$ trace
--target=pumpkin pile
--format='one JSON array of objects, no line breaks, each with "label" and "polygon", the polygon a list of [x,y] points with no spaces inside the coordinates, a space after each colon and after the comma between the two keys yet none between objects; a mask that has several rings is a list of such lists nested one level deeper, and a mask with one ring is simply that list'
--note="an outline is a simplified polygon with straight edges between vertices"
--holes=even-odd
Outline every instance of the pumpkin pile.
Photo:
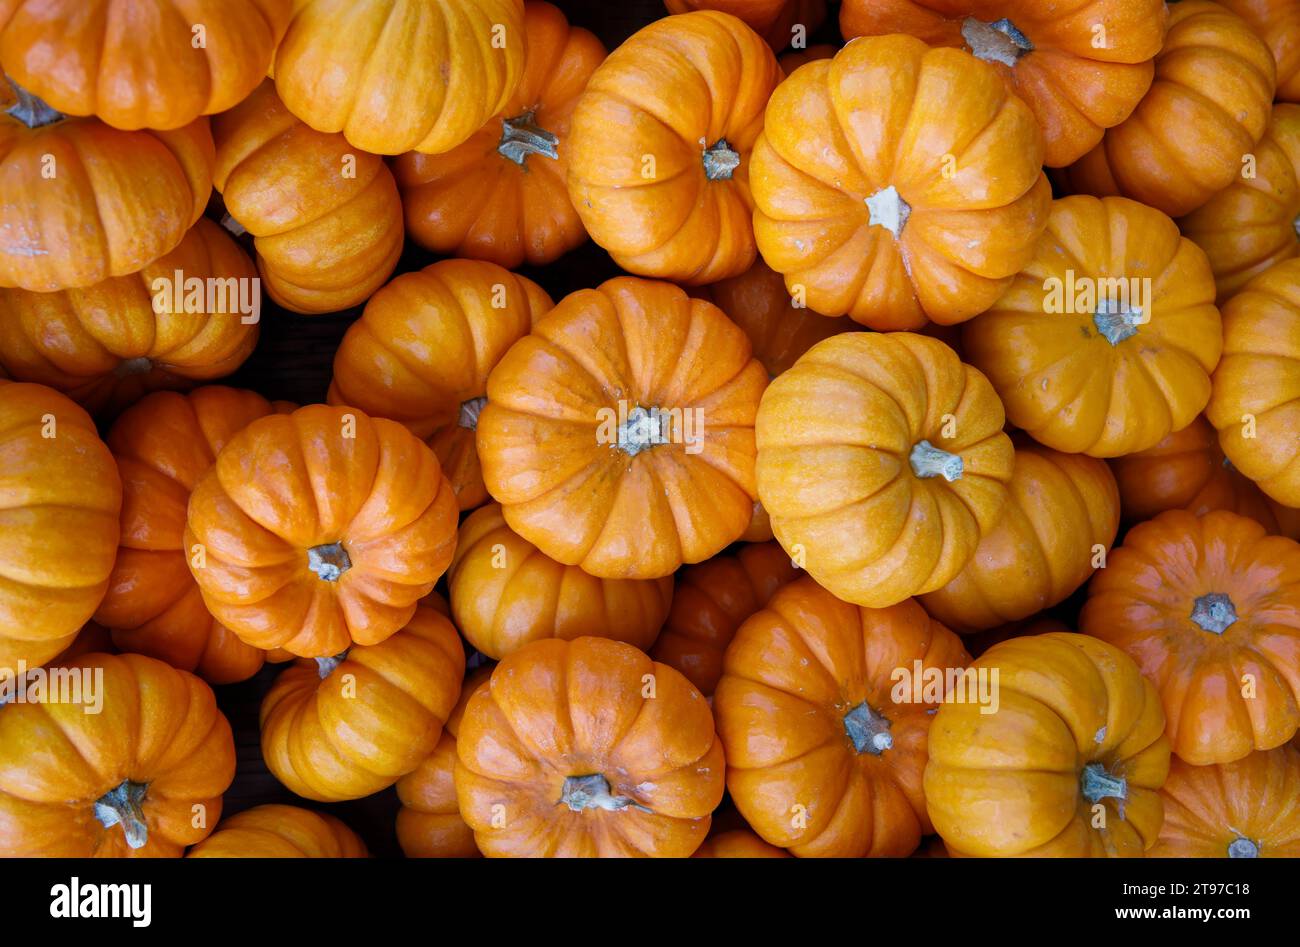
[{"label": "pumpkin pile", "polygon": [[[0,0],[0,444],[0,856],[361,857],[399,848],[409,857],[1295,856],[1300,845],[1300,10],[1258,0],[1082,0],[842,0],[669,0],[611,50],[592,31],[591,5],[530,0],[132,0]],[[261,702],[249,734],[280,793],[223,819],[223,798],[238,779],[231,686],[250,680]],[[309,397],[284,401],[285,338],[315,357]],[[332,805],[386,799],[385,832],[359,835]],[[557,280],[590,240],[617,276]]]}]

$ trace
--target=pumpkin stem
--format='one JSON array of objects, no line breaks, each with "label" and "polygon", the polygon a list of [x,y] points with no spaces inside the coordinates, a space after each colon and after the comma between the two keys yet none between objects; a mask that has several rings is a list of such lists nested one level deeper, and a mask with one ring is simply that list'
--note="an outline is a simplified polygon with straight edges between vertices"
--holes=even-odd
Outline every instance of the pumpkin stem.
[{"label": "pumpkin stem", "polygon": [[51,107],[38,97],[29,92],[7,75],[5,77],[16,95],[17,101],[6,112],[32,130],[63,121],[67,116]]},{"label": "pumpkin stem", "polygon": [[318,657],[314,659],[317,662],[319,678],[323,680],[329,677],[348,657],[348,649],[339,654],[331,657]]},{"label": "pumpkin stem", "polygon": [[480,397],[464,401],[459,408],[458,426],[467,430],[476,431],[477,425],[482,409],[487,403],[487,397]]},{"label": "pumpkin stem", "polygon": [[911,213],[911,207],[901,196],[895,186],[891,185],[864,199],[869,212],[868,226],[881,226],[898,239]]},{"label": "pumpkin stem", "polygon": [[732,179],[734,171],[739,167],[741,159],[739,153],[731,149],[728,143],[724,138],[705,150],[703,156],[703,163],[707,179],[711,181]]},{"label": "pumpkin stem", "polygon": [[949,483],[961,479],[964,468],[963,459],[959,456],[934,447],[928,440],[921,440],[914,447],[910,455],[910,463],[915,476],[923,479],[941,476]]},{"label": "pumpkin stem", "polygon": [[669,443],[670,437],[668,428],[657,410],[649,410],[638,405],[628,413],[626,421],[617,428],[617,448],[634,457],[642,451],[655,446]]},{"label": "pumpkin stem", "polygon": [[350,569],[352,564],[348,555],[341,543],[332,543],[309,548],[308,553],[309,569],[324,581],[331,582],[338,581],[344,573]]},{"label": "pumpkin stem", "polygon": [[144,847],[148,839],[148,828],[142,806],[149,785],[125,780],[121,784],[103,795],[94,804],[94,816],[106,829],[121,824],[129,847],[134,850]]},{"label": "pumpkin stem", "polygon": [[962,23],[962,35],[973,55],[984,61],[1000,63],[1013,68],[1022,56],[1034,49],[1033,43],[1007,18],[990,23],[968,16]]},{"label": "pumpkin stem", "polygon": [[631,807],[646,812],[651,812],[648,808],[636,803],[629,797],[611,795],[609,782],[600,774],[565,777],[560,802],[575,812],[581,812],[588,808],[596,808],[612,812]]},{"label": "pumpkin stem", "polygon": [[536,110],[529,110],[518,116],[503,120],[503,132],[497,151],[505,158],[523,167],[528,155],[537,155],[558,161],[558,137],[535,124]]},{"label": "pumpkin stem", "polygon": [[1090,802],[1095,803],[1104,798],[1109,797],[1124,801],[1127,797],[1127,784],[1124,778],[1114,776],[1108,773],[1101,763],[1091,763],[1084,767],[1081,780],[1082,793]]},{"label": "pumpkin stem", "polygon": [[858,754],[867,753],[878,756],[893,746],[893,738],[890,732],[891,722],[887,717],[876,712],[864,701],[850,710],[843,718],[843,727]]},{"label": "pumpkin stem", "polygon": [[1195,599],[1190,619],[1204,631],[1220,635],[1238,619],[1233,602],[1226,593],[1209,593]]},{"label": "pumpkin stem", "polygon": [[1260,857],[1260,850],[1257,843],[1244,837],[1238,837],[1227,847],[1228,858],[1256,858]]},{"label": "pumpkin stem", "polygon": [[244,235],[249,231],[241,224],[227,211],[223,216],[220,222],[221,226],[235,237],[240,237]]},{"label": "pumpkin stem", "polygon": [[1099,301],[1097,310],[1094,314],[1094,324],[1098,332],[1113,346],[1117,346],[1123,341],[1137,334],[1138,330],[1137,326],[1144,322],[1142,311],[1137,308],[1126,308],[1119,301],[1109,298]]}]

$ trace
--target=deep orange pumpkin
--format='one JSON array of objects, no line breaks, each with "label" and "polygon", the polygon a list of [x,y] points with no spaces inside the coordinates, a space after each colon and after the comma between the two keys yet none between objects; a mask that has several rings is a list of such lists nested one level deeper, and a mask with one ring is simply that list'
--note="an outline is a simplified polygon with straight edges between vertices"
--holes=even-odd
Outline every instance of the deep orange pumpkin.
[{"label": "deep orange pumpkin", "polygon": [[1300,8],[1290,0],[1219,0],[1220,4],[1244,19],[1256,34],[1267,43],[1274,57],[1277,68],[1277,99],[1286,102],[1300,102]]},{"label": "deep orange pumpkin", "polygon": [[737,829],[710,835],[692,857],[699,858],[776,858],[791,857],[787,851],[766,842],[753,831],[746,829]]},{"label": "deep orange pumpkin", "polygon": [[213,834],[189,851],[187,858],[365,858],[369,854],[362,839],[342,821],[328,814],[313,812],[296,806],[272,804],[249,809],[222,821]]},{"label": "deep orange pumpkin", "polygon": [[730,14],[739,18],[760,35],[776,50],[783,50],[790,46],[796,35],[795,30],[800,28],[802,39],[816,32],[824,21],[826,14],[826,0],[664,0],[669,14],[677,14],[698,10],[712,10]]}]

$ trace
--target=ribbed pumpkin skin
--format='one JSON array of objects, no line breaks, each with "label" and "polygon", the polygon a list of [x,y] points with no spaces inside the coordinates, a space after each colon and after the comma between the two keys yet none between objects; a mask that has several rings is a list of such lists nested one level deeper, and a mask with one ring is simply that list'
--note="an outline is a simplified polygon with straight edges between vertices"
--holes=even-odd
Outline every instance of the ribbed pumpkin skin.
[{"label": "ribbed pumpkin skin", "polygon": [[624,641],[647,652],[661,631],[673,594],[673,577],[667,576],[656,579],[602,579],[548,557],[508,527],[499,504],[490,504],[472,513],[462,524],[448,580],[452,612],[459,630],[478,651],[496,660],[539,638],[571,639],[588,636]]},{"label": "ribbed pumpkin skin", "polygon": [[803,27],[803,37],[816,32],[826,18],[826,0],[664,0],[669,14],[677,14],[698,10],[712,10],[735,15],[764,38],[777,52],[790,46],[794,35],[793,30],[796,26]]},{"label": "ribbed pumpkin skin", "polygon": [[450,621],[433,606],[423,603],[402,629],[378,644],[353,646],[335,667],[312,660],[297,660],[280,674],[262,702],[260,721],[263,756],[270,771],[294,793],[308,799],[331,802],[360,798],[380,792],[414,769],[436,748],[444,726],[460,695],[465,659],[460,639]]},{"label": "ribbed pumpkin skin", "polygon": [[[1159,790],[1169,772],[1170,754],[1159,697],[1154,687],[1121,651],[1094,638],[1068,632],[1010,639],[992,647],[971,665],[974,671],[998,672],[998,709],[985,715],[977,702],[942,704],[930,728],[924,789],[929,815],[951,854],[976,856],[1139,857],[1156,842],[1163,815]],[[1107,778],[1123,782],[1123,799],[1097,793],[1095,801],[1085,797],[1086,767],[1096,765]]]},{"label": "ribbed pumpkin skin", "polygon": [[366,858],[369,854],[363,841],[355,832],[334,816],[310,811],[296,806],[271,804],[246,810],[224,820],[212,835],[191,850],[186,857],[193,858]]},{"label": "ribbed pumpkin skin", "polygon": [[1219,0],[1220,4],[1244,19],[1255,33],[1267,43],[1274,57],[1277,68],[1277,82],[1276,99],[1285,102],[1300,102],[1300,8],[1287,0]]},{"label": "ribbed pumpkin skin", "polygon": [[[83,704],[70,702],[13,703],[0,712],[0,857],[180,857],[185,847],[206,838],[220,819],[223,795],[235,774],[235,747],[229,723],[218,709],[211,689],[196,677],[144,656],[89,654],[67,663],[71,668],[102,669],[101,713],[89,713]],[[145,829],[142,847],[131,848],[121,824],[105,826],[95,814],[95,802],[127,781],[147,785],[138,812]]]},{"label": "ribbed pumpkin skin", "polygon": [[791,857],[788,852],[766,842],[754,832],[746,829],[740,829],[711,835],[691,857],[698,858],[778,858]]},{"label": "ribbed pumpkin skin", "polygon": [[1063,454],[1031,444],[1018,448],[1006,505],[995,528],[982,539],[971,560],[948,585],[919,599],[928,612],[951,629],[963,633],[985,630],[1032,616],[1065,600],[1091,576],[1098,560],[1097,546],[1109,551],[1119,527],[1120,505],[1115,479],[1104,461],[1080,455]]},{"label": "ribbed pumpkin skin", "polygon": [[292,116],[268,79],[238,106],[212,120],[216,149],[215,186],[222,194],[229,217],[255,238],[258,262],[269,295],[283,307],[310,315],[341,310],[363,302],[390,277],[403,247],[402,207],[395,182],[383,159],[353,147],[341,135],[318,132]]},{"label": "ribbed pumpkin skin", "polygon": [[[247,315],[239,311],[240,298],[259,304],[252,288],[258,272],[239,246],[215,223],[201,218],[174,250],[135,274],[109,279],[87,288],[53,293],[35,293],[19,289],[0,289],[0,360],[11,377],[47,385],[68,395],[93,414],[112,417],[154,389],[181,389],[234,372],[252,352],[259,336],[260,310]],[[172,294],[178,270],[184,280],[239,280],[248,289],[236,289],[223,301],[214,295],[215,310],[208,310],[206,297],[201,312],[172,309]],[[174,291],[184,296],[184,285]]]},{"label": "ribbed pumpkin skin", "polygon": [[[804,857],[901,857],[911,853],[931,828],[920,783],[926,760],[926,735],[936,705],[930,701],[896,700],[896,667],[913,673],[915,663],[940,671],[963,668],[970,661],[957,636],[933,620],[912,600],[879,611],[845,604],[805,576],[779,590],[764,608],[743,624],[727,650],[723,674],[712,701],[726,755],[728,792],[747,822],[764,840]],[[882,748],[854,736],[849,724],[863,713],[885,722],[888,745]]]},{"label": "ribbed pumpkin skin", "polygon": [[119,517],[122,505],[122,483],[112,457],[86,412],[62,395],[44,386],[0,381],[0,496],[5,497],[0,516],[0,668],[16,669],[21,659],[31,667],[39,666],[67,648],[96,609],[107,590],[120,534]]},{"label": "ribbed pumpkin skin", "polygon": [[1232,762],[1256,750],[1269,750],[1292,739],[1300,726],[1300,544],[1284,537],[1268,536],[1257,522],[1222,510],[1200,516],[1174,509],[1132,529],[1093,581],[1080,620],[1081,629],[1126,651],[1155,684],[1163,700],[1172,752],[1193,765]]},{"label": "ribbed pumpkin skin", "polygon": [[779,543],[767,543],[742,545],[734,554],[724,554],[681,570],[676,576],[671,609],[651,652],[651,657],[678,670],[707,697],[712,695],[722,674],[724,653],[743,622],[766,605],[776,591],[800,575]]},{"label": "ribbed pumpkin skin", "polygon": [[276,54],[272,72],[280,96],[292,112],[317,131],[344,134],[353,145],[375,154],[394,155],[416,150],[431,153],[444,153],[467,139],[507,103],[523,75],[525,55],[523,0],[405,0],[340,3],[333,0],[294,0],[293,18]]},{"label": "ribbed pumpkin skin", "polygon": [[1151,857],[1300,857],[1300,749],[1288,744],[1269,751],[1258,751],[1232,763],[1209,766],[1192,766],[1176,758],[1172,762],[1169,777],[1162,790],[1165,816],[1159,839],[1150,852]]}]

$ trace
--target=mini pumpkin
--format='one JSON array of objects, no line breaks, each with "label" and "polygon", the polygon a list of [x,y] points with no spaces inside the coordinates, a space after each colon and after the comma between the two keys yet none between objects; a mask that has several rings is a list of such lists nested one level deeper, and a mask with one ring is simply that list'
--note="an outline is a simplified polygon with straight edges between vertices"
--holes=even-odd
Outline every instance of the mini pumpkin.
[{"label": "mini pumpkin", "polygon": [[1133,528],[1092,582],[1080,619],[1081,629],[1126,651],[1156,686],[1163,701],[1172,751],[1193,766],[1230,762],[1257,750],[1269,750],[1292,739],[1300,725],[1300,544],[1284,537],[1268,536],[1257,522],[1226,511],[1212,511],[1199,518],[1184,510],[1172,510]]},{"label": "mini pumpkin", "polygon": [[289,805],[271,804],[254,807],[223,820],[214,833],[189,851],[187,858],[368,858],[368,851],[362,839],[344,823],[333,816]]},{"label": "mini pumpkin", "polygon": [[829,61],[815,61],[799,69],[778,87],[767,107],[765,128],[754,147],[750,179],[755,204],[754,231],[763,258],[812,309],[827,315],[846,315],[876,330],[913,329],[932,321],[949,324],[964,321],[989,307],[1030,259],[1048,218],[1051,189],[1042,171],[1042,139],[1032,114],[990,66],[959,50],[930,48],[920,40],[902,35],[856,39]]},{"label": "mini pumpkin", "polygon": [[479,849],[488,857],[531,857],[690,856],[704,840],[724,790],[723,753],[706,700],[682,675],[623,642],[599,638],[580,638],[570,641],[544,638],[506,656],[468,701],[457,738],[456,792],[462,817],[473,830]]},{"label": "mini pumpkin", "polygon": [[697,858],[780,858],[791,857],[787,851],[766,842],[753,831],[746,829],[737,829],[710,835],[692,857]]},{"label": "mini pumpkin", "polygon": [[508,351],[491,373],[476,436],[484,481],[512,529],[551,558],[603,578],[658,578],[715,555],[744,532],[753,515],[753,424],[766,376],[744,332],[716,307],[666,283],[618,277],[597,288],[571,294]]},{"label": "mini pumpkin", "polygon": [[377,644],[406,624],[450,562],[455,544],[456,502],[434,454],[398,423],[369,417],[355,408],[312,405],[287,414],[258,418],[229,440],[190,494],[184,543],[190,567],[212,616],[250,645],[267,650],[281,648],[301,657],[333,657],[354,644]]},{"label": "mini pumpkin", "polygon": [[1013,444],[1003,432],[1004,410],[987,379],[940,341],[912,333],[845,333],[817,344],[770,385],[762,400],[756,429],[758,491],[780,545],[819,583],[844,600],[871,607],[884,607],[947,585],[970,560],[983,536],[992,531],[1006,503],[1014,458]]},{"label": "mini pumpkin", "polygon": [[1155,688],[1122,651],[1095,638],[1068,632],[1014,638],[993,646],[970,667],[991,684],[997,703],[949,702],[940,707],[930,728],[924,789],[929,815],[951,854],[973,856],[1140,857],[1155,844],[1162,821],[1161,789],[1170,769],[1169,743],[1164,734],[1164,716]]},{"label": "mini pumpkin", "polygon": [[757,257],[751,220],[750,152],[762,128],[767,101],[782,75],[772,50],[748,27],[731,15],[703,10],[660,19],[634,34],[596,70],[575,109],[571,124],[568,191],[589,235],[628,273],[702,285],[742,274]]},{"label": "mini pumpkin", "polygon": [[[764,38],[776,51],[788,48],[797,35],[805,38],[819,29],[826,16],[826,0],[664,0],[669,14],[679,14],[696,10],[712,10],[736,16]],[[802,31],[796,35],[795,29]]]},{"label": "mini pumpkin", "polygon": [[1063,452],[1110,458],[1146,449],[1191,423],[1210,399],[1210,376],[1222,352],[1223,336],[1212,273],[1202,250],[1181,235],[1173,221],[1158,211],[1127,199],[1074,196],[1055,201],[1051,221],[1032,261],[988,312],[962,327],[965,358],[986,373],[1006,407],[1007,419],[1044,445]]},{"label": "mini pumpkin", "polygon": [[801,856],[840,857],[900,857],[910,854],[932,830],[920,784],[926,761],[926,735],[936,705],[950,696],[950,682],[970,660],[958,638],[911,600],[885,609],[867,609],[844,603],[806,576],[778,590],[765,607],[743,623],[726,652],[723,674],[712,701],[726,757],[728,792],[747,822],[764,840]]},{"label": "mini pumpkin", "polygon": [[1221,5],[1244,19],[1255,33],[1269,46],[1277,67],[1277,99],[1286,102],[1300,102],[1300,8],[1288,0],[1218,0]]}]

